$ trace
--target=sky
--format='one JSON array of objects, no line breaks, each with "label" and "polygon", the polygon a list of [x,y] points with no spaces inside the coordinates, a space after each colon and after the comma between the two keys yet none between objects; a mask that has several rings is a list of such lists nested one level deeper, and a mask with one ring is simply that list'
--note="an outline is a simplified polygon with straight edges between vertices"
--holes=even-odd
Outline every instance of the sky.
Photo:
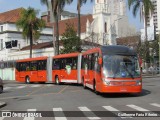
[{"label": "sky", "polygon": [[[0,13],[4,12],[18,8],[22,7],[24,8],[28,8],[29,6],[34,8],[40,11],[39,15],[40,17],[41,13],[47,11],[47,7],[46,6],[41,4],[40,1],[41,0],[0,0]],[[139,29],[143,27],[142,23],[140,22],[140,18],[138,17],[138,13],[136,18],[134,17],[133,16],[131,11],[127,10],[127,16],[128,14],[130,24],[131,24],[135,25],[138,31],[139,31]],[[88,13],[92,14],[94,1],[92,4],[89,0],[88,1],[83,7],[82,5],[81,12],[83,14],[88,14]],[[76,7],[77,9],[77,0],[74,0],[72,4],[71,5],[67,5],[64,10],[71,11],[71,12],[75,12],[75,13],[77,12]]]}]

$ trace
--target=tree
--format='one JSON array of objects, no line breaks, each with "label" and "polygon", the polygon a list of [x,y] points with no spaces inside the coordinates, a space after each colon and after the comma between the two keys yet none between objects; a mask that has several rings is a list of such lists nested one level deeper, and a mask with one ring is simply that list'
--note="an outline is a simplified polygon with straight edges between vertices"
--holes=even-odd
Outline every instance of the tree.
[{"label": "tree", "polygon": [[[137,14],[140,9],[140,19],[144,19],[145,27],[145,43],[144,48],[145,54],[143,54],[144,57],[146,62],[147,62],[148,64],[149,52],[149,45],[147,31],[147,26],[148,16],[151,15],[152,15],[154,8],[154,7],[151,0],[128,0],[128,6],[130,10],[132,5],[133,6],[133,10],[132,11],[135,18]],[[148,70],[148,68],[149,67],[147,63],[147,66],[146,66]]]},{"label": "tree", "polygon": [[42,20],[36,17],[37,14],[38,16],[38,10],[36,10],[33,8],[30,7],[26,9],[22,9],[21,16],[20,14],[20,18],[16,23],[16,27],[17,25],[18,30],[22,29],[22,34],[25,39],[27,38],[28,39],[29,37],[30,41],[30,58],[32,58],[32,50],[33,40],[37,40],[40,36],[41,29],[42,30],[45,26],[45,21]]},{"label": "tree", "polygon": [[79,37],[77,37],[77,33],[74,29],[74,25],[70,23],[66,23],[66,26],[65,33],[63,33],[61,40],[64,48],[61,49],[60,53],[62,54],[66,53],[79,52],[81,51],[81,43]]},{"label": "tree", "polygon": [[[68,4],[72,3],[73,0],[51,0],[51,3],[53,15],[56,22],[56,29],[55,27],[56,31],[56,42],[54,43],[55,45],[53,46],[56,46],[55,55],[58,54],[59,54],[59,31],[58,18],[59,14],[60,15],[64,8],[66,4]],[[49,3],[48,0],[41,0],[41,3],[47,5],[47,7],[49,7]]]},{"label": "tree", "polygon": [[[82,5],[86,3],[88,1],[86,0],[77,0],[77,4],[78,16],[78,35],[81,40],[81,35],[80,37],[81,33],[81,23],[80,16],[80,12]],[[90,1],[93,2],[93,0]]]}]

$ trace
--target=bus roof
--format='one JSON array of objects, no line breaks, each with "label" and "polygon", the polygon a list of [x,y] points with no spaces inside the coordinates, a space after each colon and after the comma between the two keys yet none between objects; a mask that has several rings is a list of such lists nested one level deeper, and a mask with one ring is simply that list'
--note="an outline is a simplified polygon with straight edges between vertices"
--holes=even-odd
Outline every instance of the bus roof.
[{"label": "bus roof", "polygon": [[81,53],[69,53],[67,54],[62,54],[54,56],[52,57],[56,59],[61,58],[65,58],[72,57],[76,57]]},{"label": "bus roof", "polygon": [[136,52],[128,47],[120,45],[112,45],[108,46],[103,46],[101,47],[102,55],[112,54],[123,55],[136,55]]},{"label": "bus roof", "polygon": [[102,46],[97,48],[90,49],[82,53],[83,55],[88,54],[95,53],[96,52],[100,52],[100,55],[102,52],[102,55],[112,54],[123,55],[136,55],[136,52],[133,50],[125,46],[119,45],[110,45],[106,46]]},{"label": "bus roof", "polygon": [[99,52],[101,49],[97,47],[97,48],[90,49],[82,53],[83,55],[87,54],[96,53],[94,52]]},{"label": "bus roof", "polygon": [[45,60],[49,57],[45,56],[43,57],[30,58],[18,60],[15,62],[25,62],[34,61],[41,60]]}]

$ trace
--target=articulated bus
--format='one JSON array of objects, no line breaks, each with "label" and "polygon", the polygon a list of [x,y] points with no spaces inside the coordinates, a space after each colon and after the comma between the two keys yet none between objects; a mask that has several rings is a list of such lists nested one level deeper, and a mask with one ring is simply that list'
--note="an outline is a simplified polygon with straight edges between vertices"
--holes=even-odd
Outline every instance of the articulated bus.
[{"label": "articulated bus", "polygon": [[132,50],[126,47],[122,46],[102,46],[102,47],[89,50],[83,53],[82,54],[82,69],[81,71],[82,81],[84,88],[88,87],[92,89],[97,93],[99,92],[104,93],[140,93],[142,90],[142,80],[140,66],[138,58],[135,52]]},{"label": "articulated bus", "polygon": [[137,54],[132,50],[127,47],[123,46],[103,46],[98,48],[94,48],[81,53],[73,53],[57,55],[52,57],[45,57],[35,58],[20,60],[16,61],[16,80],[22,82],[30,83],[31,82],[50,82],[58,84],[63,83],[72,83],[83,84],[84,88],[88,87],[95,91],[96,93],[100,92],[101,93],[140,93],[142,90],[142,79],[139,60]]},{"label": "articulated bus", "polygon": [[16,76],[16,80],[20,82],[32,83],[33,82],[40,82],[44,83],[46,82],[51,78],[48,78],[52,75],[50,75],[49,71],[51,68],[49,62],[50,64],[50,60],[49,57],[38,57],[36,58],[30,58],[21,60],[17,60],[16,63],[16,70],[15,72]]},{"label": "articulated bus", "polygon": [[52,70],[52,75],[53,79],[52,77],[53,82],[57,84],[64,83],[79,83],[80,85],[81,81],[80,77],[81,65],[81,54],[79,53],[68,53],[70,54],[66,54],[58,55],[53,57]]}]

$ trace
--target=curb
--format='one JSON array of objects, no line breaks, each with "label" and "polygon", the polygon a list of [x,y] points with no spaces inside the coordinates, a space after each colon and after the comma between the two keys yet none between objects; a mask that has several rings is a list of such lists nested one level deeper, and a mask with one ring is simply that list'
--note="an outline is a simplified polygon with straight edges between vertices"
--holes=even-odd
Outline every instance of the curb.
[{"label": "curb", "polygon": [[7,105],[5,102],[0,101],[0,108],[1,108]]},{"label": "curb", "polygon": [[160,76],[142,76],[142,78],[155,78],[160,77]]}]

